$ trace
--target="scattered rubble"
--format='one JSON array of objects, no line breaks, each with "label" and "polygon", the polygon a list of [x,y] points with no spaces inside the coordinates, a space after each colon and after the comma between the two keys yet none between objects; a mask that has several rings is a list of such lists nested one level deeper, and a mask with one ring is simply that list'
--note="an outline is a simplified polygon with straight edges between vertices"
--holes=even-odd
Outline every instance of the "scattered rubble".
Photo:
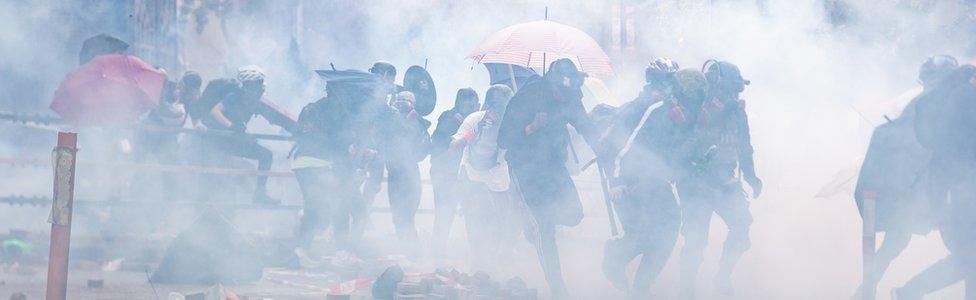
[{"label": "scattered rubble", "polygon": [[414,274],[405,274],[398,264],[390,267],[377,278],[373,285],[372,296],[377,299],[455,299],[459,300],[472,299],[503,299],[532,300],[537,299],[537,290],[527,288],[525,283],[520,277],[514,277],[502,283],[494,280],[486,273],[480,272],[469,274],[446,268],[437,269],[434,273]]}]

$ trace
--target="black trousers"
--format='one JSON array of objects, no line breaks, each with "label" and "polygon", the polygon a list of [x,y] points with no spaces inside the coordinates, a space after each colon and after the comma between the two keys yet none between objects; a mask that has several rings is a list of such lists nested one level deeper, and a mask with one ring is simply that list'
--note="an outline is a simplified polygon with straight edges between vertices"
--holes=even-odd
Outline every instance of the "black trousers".
[{"label": "black trousers", "polygon": [[295,169],[294,171],[304,199],[304,205],[299,227],[299,238],[303,246],[310,246],[317,232],[326,229],[331,225],[334,235],[336,248],[340,250],[349,250],[354,248],[354,244],[358,238],[351,236],[351,219],[361,208],[362,202],[355,188],[353,175],[335,171],[330,168],[316,168]]},{"label": "black trousers", "polygon": [[387,162],[388,182],[388,195],[392,218],[398,237],[402,239],[415,240],[418,235],[415,223],[415,216],[419,206],[422,190],[421,180],[419,168],[417,162]]},{"label": "black trousers", "polygon": [[[238,157],[255,160],[258,162],[258,171],[269,171],[272,165],[273,159],[273,153],[267,148],[259,144],[256,139],[245,137],[224,137],[208,137],[208,143],[223,153]],[[266,191],[268,176],[258,176],[255,191],[255,195],[266,195]]]},{"label": "black trousers", "polygon": [[648,295],[650,287],[666,264],[675,245],[681,224],[681,210],[678,205],[670,184],[665,181],[643,183],[626,191],[622,197],[613,203],[624,231],[624,235],[618,240],[610,242],[612,246],[607,248],[609,259],[618,261],[619,265],[624,265],[641,254],[641,261],[633,280],[632,296],[642,299]]},{"label": "black trousers", "polygon": [[526,165],[510,165],[510,173],[517,190],[531,214],[534,225],[530,233],[526,235],[535,246],[547,281],[551,290],[554,295],[564,295],[568,293],[561,271],[561,265],[555,235],[555,225],[576,226],[582,219],[582,208],[576,188],[568,172],[563,164],[552,165],[528,164]]}]

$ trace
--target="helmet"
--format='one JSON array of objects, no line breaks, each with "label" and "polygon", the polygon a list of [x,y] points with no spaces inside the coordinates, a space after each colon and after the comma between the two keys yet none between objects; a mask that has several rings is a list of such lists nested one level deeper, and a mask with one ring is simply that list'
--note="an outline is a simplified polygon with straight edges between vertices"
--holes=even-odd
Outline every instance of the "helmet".
[{"label": "helmet", "polygon": [[693,105],[686,105],[689,106],[700,105],[700,103],[694,104],[695,102],[702,102],[709,87],[708,81],[701,71],[691,68],[685,68],[674,73],[676,83],[678,87],[676,93],[680,101]]},{"label": "helmet", "polygon": [[645,69],[645,79],[646,83],[649,83],[662,80],[668,76],[678,71],[679,67],[677,63],[668,58],[664,57],[659,57],[652,61]]},{"label": "helmet", "polygon": [[562,58],[554,61],[550,64],[549,69],[544,76],[554,80],[560,80],[564,77],[570,79],[570,88],[577,88],[581,87],[584,81],[588,76],[587,73],[580,71],[572,60],[566,58]]},{"label": "helmet", "polygon": [[384,76],[396,77],[397,71],[395,67],[391,63],[384,61],[376,61],[373,65],[369,70],[369,72],[377,75]]},{"label": "helmet", "polygon": [[502,107],[506,107],[510,99],[513,97],[514,93],[512,89],[506,85],[502,84],[494,84],[487,90],[483,107],[486,110],[498,106]]},{"label": "helmet", "polygon": [[733,92],[738,93],[743,91],[745,86],[750,84],[751,82],[743,78],[739,68],[734,64],[725,61],[721,61],[710,59],[703,64],[702,71],[707,79],[711,87],[729,92]]},{"label": "helmet", "polygon": [[199,89],[202,84],[202,79],[198,72],[192,71],[186,71],[179,81],[183,89]]},{"label": "helmet", "polygon": [[263,70],[259,67],[255,65],[247,65],[239,68],[237,78],[241,83],[252,81],[264,81],[265,77]]},{"label": "helmet", "polygon": [[933,82],[939,80],[949,74],[953,70],[958,67],[958,62],[954,57],[947,55],[936,55],[930,57],[920,66],[918,78],[919,82],[924,86]]}]

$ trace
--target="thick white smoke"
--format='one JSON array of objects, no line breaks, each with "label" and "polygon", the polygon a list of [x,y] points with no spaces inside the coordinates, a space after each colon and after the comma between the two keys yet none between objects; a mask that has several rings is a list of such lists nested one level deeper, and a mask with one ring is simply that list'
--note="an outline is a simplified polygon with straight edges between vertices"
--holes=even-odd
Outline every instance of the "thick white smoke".
[{"label": "thick white smoke", "polygon": [[[366,69],[375,60],[390,60],[401,72],[409,66],[427,64],[438,88],[438,105],[432,118],[452,105],[458,88],[473,87],[483,95],[489,84],[486,70],[465,58],[489,34],[512,24],[542,19],[547,9],[550,20],[578,27],[603,42],[614,61],[617,76],[605,79],[620,103],[635,96],[641,84],[643,66],[657,55],[671,57],[684,67],[698,68],[709,57],[734,62],[752,82],[745,92],[759,176],[766,181],[766,194],[751,203],[755,220],[751,235],[753,244],[734,275],[738,299],[838,299],[852,295],[860,277],[860,220],[850,193],[841,192],[828,197],[814,197],[826,185],[855,170],[865,150],[870,131],[881,118],[867,107],[890,100],[915,87],[915,72],[925,56],[946,53],[967,61],[972,54],[972,6],[959,1],[846,1],[847,19],[836,26],[828,23],[822,0],[716,1],[622,1],[628,6],[629,30],[640,35],[632,49],[619,50],[618,1],[471,1],[313,1],[291,0],[286,1],[236,1],[223,21],[211,10],[207,24],[197,31],[198,19],[187,13],[182,24],[185,69],[199,71],[205,80],[232,75],[239,65],[259,64],[269,73],[268,96],[294,112],[323,94],[323,83],[310,71],[329,68]],[[80,22],[58,22],[60,14],[91,14],[80,19],[89,20],[102,10],[53,1],[20,3],[0,2],[0,76],[31,82],[32,93],[16,93],[0,90],[0,95],[33,95],[31,109],[44,108],[59,79],[76,64],[76,50],[83,38],[97,33],[78,28]],[[598,272],[607,226],[599,190],[583,190],[587,216],[582,225],[564,230],[561,240],[565,275],[573,292],[586,299],[620,296]],[[879,297],[946,253],[936,233],[916,238],[901,258],[895,261],[880,286]],[[709,285],[725,234],[723,224],[716,217],[700,280],[704,297],[715,297]],[[664,298],[675,296],[677,251],[653,291]],[[513,263],[536,287],[545,287],[538,266],[530,252]],[[937,297],[960,298],[962,288],[955,286],[939,293]],[[0,141],[0,152],[17,153],[18,145],[12,141]],[[189,8],[200,9],[205,1],[180,1]],[[420,220],[421,231],[430,232],[430,220]],[[21,192],[3,185],[0,195]],[[429,188],[422,206],[431,207]],[[283,157],[287,146],[280,145],[276,157]],[[110,33],[119,26],[101,25]],[[15,85],[0,83],[0,88],[9,89]],[[47,184],[46,178],[29,184]]]}]

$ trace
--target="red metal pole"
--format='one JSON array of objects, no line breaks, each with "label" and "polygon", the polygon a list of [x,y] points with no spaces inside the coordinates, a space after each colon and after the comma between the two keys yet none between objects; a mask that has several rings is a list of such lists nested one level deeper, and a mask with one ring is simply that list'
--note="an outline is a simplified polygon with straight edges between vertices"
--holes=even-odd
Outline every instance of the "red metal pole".
[{"label": "red metal pole", "polygon": [[53,153],[54,165],[54,193],[52,209],[49,221],[52,225],[51,230],[50,250],[46,298],[48,300],[66,300],[66,294],[71,221],[73,201],[73,194],[75,171],[75,155],[77,151],[77,133],[58,132],[58,144]]}]

